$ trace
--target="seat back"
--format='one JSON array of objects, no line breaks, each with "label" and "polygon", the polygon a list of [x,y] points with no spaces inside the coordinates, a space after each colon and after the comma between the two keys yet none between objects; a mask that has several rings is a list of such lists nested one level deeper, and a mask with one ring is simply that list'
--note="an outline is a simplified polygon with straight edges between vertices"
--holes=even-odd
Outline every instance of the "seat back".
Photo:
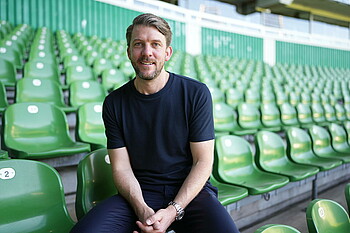
[{"label": "seat back", "polygon": [[257,229],[254,233],[299,233],[301,232],[292,227],[287,225],[275,224],[267,224]]},{"label": "seat back", "polygon": [[91,67],[82,65],[77,65],[75,66],[71,65],[73,66],[68,66],[66,70],[66,84],[69,85],[76,81],[82,81],[95,80],[95,76]]},{"label": "seat back", "polygon": [[260,112],[259,112],[258,108],[255,104],[251,103],[242,103],[237,106],[238,117],[238,122],[241,127],[245,129],[257,129],[261,128]]},{"label": "seat back", "polygon": [[344,130],[345,128],[347,135],[347,139],[350,146],[350,121],[346,121],[342,124],[344,125]]},{"label": "seat back", "polygon": [[243,102],[243,93],[236,88],[230,88],[225,91],[226,101],[226,103],[232,107],[235,108],[242,102]]},{"label": "seat back", "polygon": [[347,141],[347,135],[345,130],[342,126],[335,123],[331,123],[328,128],[332,139],[332,144],[333,148],[337,151],[341,151],[349,149],[349,145]]},{"label": "seat back", "polygon": [[55,65],[48,63],[47,63],[40,61],[30,61],[25,64],[24,69],[24,77],[26,78],[30,78],[49,79],[53,80],[56,82],[60,84],[60,81],[58,69]]},{"label": "seat back", "polygon": [[269,172],[282,173],[279,171],[283,170],[283,167],[288,166],[289,161],[287,159],[286,152],[286,148],[283,141],[281,137],[275,133],[266,131],[259,131],[256,135],[255,144],[256,142],[256,153],[255,158],[256,164],[264,170]]},{"label": "seat back", "polygon": [[261,119],[263,126],[267,128],[267,129],[270,128],[276,127],[278,131],[281,125],[281,119],[279,110],[275,103],[265,103],[260,106],[261,114]]},{"label": "seat back", "polygon": [[284,103],[280,106],[281,118],[282,124],[286,126],[296,126],[300,123],[298,123],[297,113],[295,107],[293,106],[289,103]]},{"label": "seat back", "polygon": [[63,91],[60,86],[54,81],[50,79],[40,79],[24,78],[19,80],[18,81],[16,87],[16,103],[25,102],[41,102],[50,103],[59,107],[65,107]]},{"label": "seat back", "polygon": [[7,95],[5,87],[3,83],[1,81],[0,84],[0,112],[3,112],[6,108],[8,105]]},{"label": "seat back", "polygon": [[75,206],[77,218],[80,219],[92,208],[97,204],[102,201],[118,192],[114,184],[113,180],[112,171],[108,155],[107,148],[101,148],[90,153],[83,158],[79,163],[77,171],[77,189]]},{"label": "seat back", "polygon": [[306,213],[306,217],[309,233],[329,232],[336,233],[342,233],[349,232],[350,226],[349,217],[345,209],[338,203],[334,201],[325,199],[315,199],[309,203]]},{"label": "seat back", "polygon": [[344,105],[337,103],[336,103],[334,107],[335,109],[336,117],[337,121],[342,122],[346,120],[347,119],[346,116],[346,112],[344,106]]},{"label": "seat back", "polygon": [[345,197],[348,209],[348,213],[350,213],[350,183],[348,183],[347,185],[346,183],[345,190]]},{"label": "seat back", "polygon": [[330,152],[331,151],[333,151],[333,149],[331,145],[331,139],[329,134],[327,130],[322,127],[315,125],[313,125],[308,131],[312,139],[313,145],[313,149],[314,151],[317,155]]},{"label": "seat back", "polygon": [[8,150],[10,155],[21,156],[21,152],[29,152],[33,153],[51,150],[54,148],[60,148],[60,146],[73,142],[69,135],[67,119],[64,112],[55,106],[47,103],[17,103],[11,105],[5,110],[3,118],[3,146]]},{"label": "seat back", "polygon": [[321,123],[326,122],[325,113],[323,108],[321,104],[319,103],[312,103],[311,105],[311,109],[313,120],[316,124]]},{"label": "seat back", "polygon": [[0,228],[0,232],[22,233],[25,232],[36,233],[59,232],[68,232],[73,227],[74,223],[67,210],[62,183],[58,172],[47,164],[41,162],[30,160],[11,159],[9,160],[0,160],[0,185],[1,189],[0,196],[1,207]]},{"label": "seat back", "polygon": [[79,108],[77,112],[76,135],[77,140],[91,144],[91,149],[94,150],[99,148],[106,147],[107,141],[105,134],[105,129],[104,124],[102,118],[102,102],[93,102],[84,104]]},{"label": "seat back", "polygon": [[216,132],[226,132],[228,132],[226,133],[232,132],[238,127],[237,122],[237,118],[236,113],[232,107],[222,102],[218,102],[213,104],[214,127],[214,128]]},{"label": "seat back", "polygon": [[104,101],[104,99],[107,93],[106,92],[102,85],[97,81],[75,81],[70,85],[69,92],[69,98],[71,106],[77,108],[86,103],[93,102],[100,102]]},{"label": "seat back", "polygon": [[250,144],[244,139],[238,136],[230,135],[226,135],[218,138],[215,145],[216,147],[216,156],[215,167],[217,167],[213,170],[215,177],[220,177],[223,181],[227,181],[233,178],[240,181],[240,177],[244,176],[249,175],[255,171],[256,167],[253,160],[253,156]]},{"label": "seat back", "polygon": [[324,103],[323,106],[324,107],[326,120],[329,122],[335,122],[337,121],[336,117],[336,113],[334,107],[328,103]]},{"label": "seat back", "polygon": [[0,81],[5,85],[10,86],[14,86],[16,82],[16,70],[14,65],[10,61],[3,59],[0,55]]},{"label": "seat back", "polygon": [[301,103],[298,103],[296,106],[297,113],[299,122],[302,126],[307,126],[313,124],[313,122],[312,113],[309,105]]},{"label": "seat back", "polygon": [[225,96],[224,94],[219,88],[215,87],[209,87],[209,88],[212,98],[213,103],[224,102],[225,102]]},{"label": "seat back", "polygon": [[302,129],[294,127],[287,129],[287,155],[289,155],[292,160],[299,163],[303,163],[306,160],[314,156],[312,149],[312,142],[310,137],[308,133]]},{"label": "seat back", "polygon": [[115,87],[119,87],[121,86],[129,80],[125,77],[124,73],[117,69],[113,68],[110,69],[107,69],[102,72],[102,83],[103,87],[107,90],[111,90],[115,88]]}]

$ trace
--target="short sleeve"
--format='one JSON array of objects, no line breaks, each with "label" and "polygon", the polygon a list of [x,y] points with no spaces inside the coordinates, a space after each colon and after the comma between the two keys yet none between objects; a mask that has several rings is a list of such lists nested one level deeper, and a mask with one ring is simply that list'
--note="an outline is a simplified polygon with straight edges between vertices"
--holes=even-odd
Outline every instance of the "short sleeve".
[{"label": "short sleeve", "polygon": [[210,92],[206,85],[203,84],[198,90],[195,94],[192,101],[192,114],[189,125],[190,127],[190,133],[189,138],[191,142],[198,142],[203,141],[210,140],[215,138],[214,129],[213,113],[212,100]]}]

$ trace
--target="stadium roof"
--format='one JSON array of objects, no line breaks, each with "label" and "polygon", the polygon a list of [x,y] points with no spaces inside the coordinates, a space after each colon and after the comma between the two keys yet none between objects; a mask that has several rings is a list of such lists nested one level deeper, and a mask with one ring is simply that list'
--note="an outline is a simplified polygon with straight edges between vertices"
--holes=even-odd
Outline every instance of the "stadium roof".
[{"label": "stadium roof", "polygon": [[338,0],[219,0],[219,1],[231,4],[236,6],[236,10],[240,13],[245,15],[259,11],[262,12],[270,12],[276,14],[297,18],[305,19],[310,20],[310,14],[313,20],[341,26],[345,27],[349,27],[350,23],[350,1]]}]

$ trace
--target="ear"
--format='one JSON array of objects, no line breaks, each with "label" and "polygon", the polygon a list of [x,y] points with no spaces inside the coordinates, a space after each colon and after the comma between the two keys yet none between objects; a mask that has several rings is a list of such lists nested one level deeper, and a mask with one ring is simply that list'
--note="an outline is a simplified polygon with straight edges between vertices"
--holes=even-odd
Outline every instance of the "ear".
[{"label": "ear", "polygon": [[173,50],[171,46],[168,46],[166,49],[165,55],[166,53],[165,60],[166,61],[170,60],[170,59],[173,53]]},{"label": "ear", "polygon": [[127,51],[127,55],[129,59],[130,60],[131,60],[130,57],[130,47],[128,45],[127,49],[126,53]]}]

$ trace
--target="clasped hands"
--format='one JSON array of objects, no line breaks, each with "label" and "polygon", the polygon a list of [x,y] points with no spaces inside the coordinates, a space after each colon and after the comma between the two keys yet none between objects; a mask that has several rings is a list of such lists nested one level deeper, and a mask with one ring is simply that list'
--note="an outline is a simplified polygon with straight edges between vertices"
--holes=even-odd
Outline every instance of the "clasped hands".
[{"label": "clasped hands", "polygon": [[167,229],[172,223],[175,219],[176,213],[176,209],[171,205],[164,209],[161,209],[156,212],[151,208],[148,207],[146,211],[143,211],[143,213],[138,215],[140,220],[136,222],[136,223],[141,230],[141,232],[134,231],[133,233],[165,233]]}]

